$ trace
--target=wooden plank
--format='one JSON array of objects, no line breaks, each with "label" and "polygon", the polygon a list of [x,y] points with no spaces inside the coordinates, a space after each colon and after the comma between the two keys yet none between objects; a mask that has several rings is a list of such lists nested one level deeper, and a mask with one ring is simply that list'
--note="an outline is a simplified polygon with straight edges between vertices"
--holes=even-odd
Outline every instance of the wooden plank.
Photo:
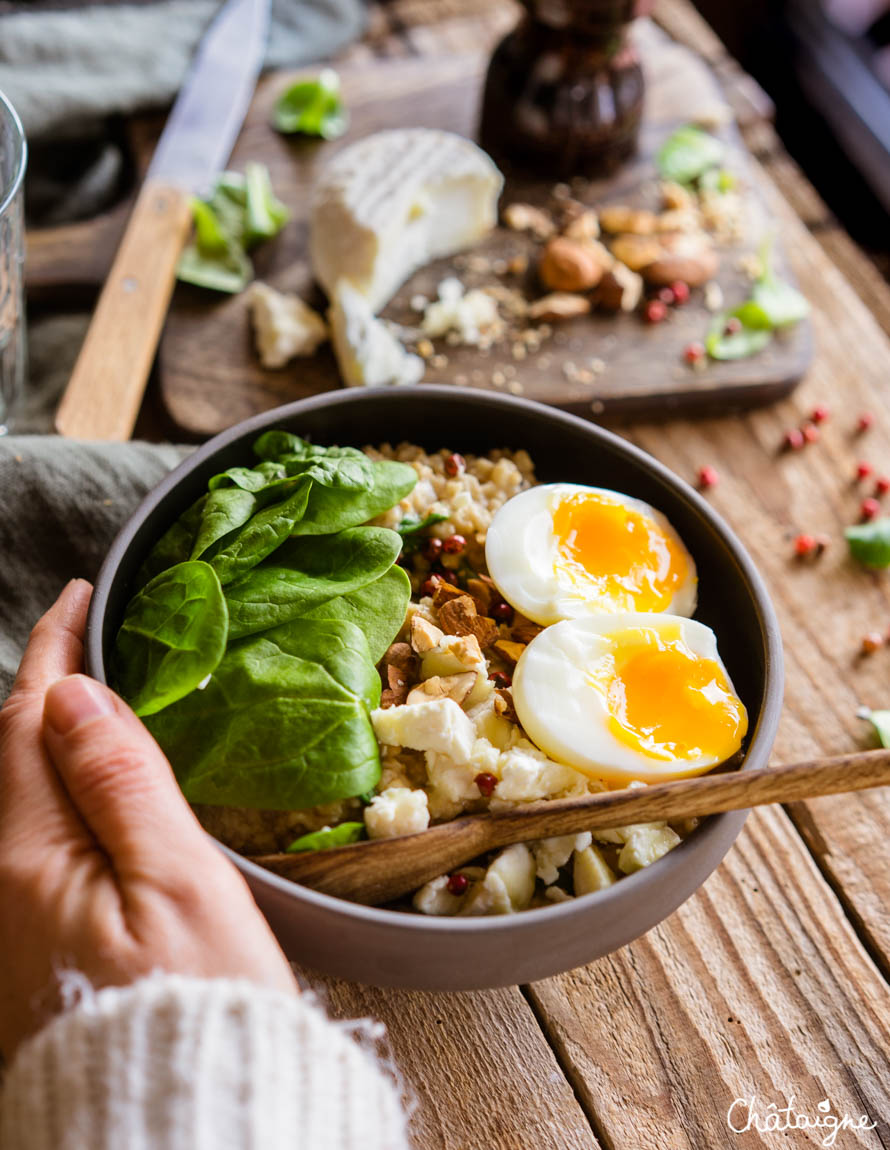
[{"label": "wooden plank", "polygon": [[[877,1147],[890,1145],[890,992],[848,925],[841,910],[781,811],[769,808],[751,817],[735,848],[704,888],[667,922],[636,943],[592,966],[531,986],[530,995],[585,1108],[594,1116],[603,1144],[637,1150],[729,1150],[820,1145],[825,1132],[734,1133],[726,1116],[735,1099],[756,1096],[761,1114],[796,1098],[795,1111],[818,1117],[818,1103],[827,1098],[835,1115],[868,1116],[877,1128],[840,1134],[836,1146]],[[736,1126],[744,1109],[739,1106],[733,1114]]]},{"label": "wooden plank", "polygon": [[598,1143],[529,1006],[518,989],[468,994],[437,994],[375,990],[335,980],[312,979],[312,985],[335,1018],[374,1017],[387,1025],[392,1056],[417,1106],[410,1127],[417,1150],[595,1150]]}]

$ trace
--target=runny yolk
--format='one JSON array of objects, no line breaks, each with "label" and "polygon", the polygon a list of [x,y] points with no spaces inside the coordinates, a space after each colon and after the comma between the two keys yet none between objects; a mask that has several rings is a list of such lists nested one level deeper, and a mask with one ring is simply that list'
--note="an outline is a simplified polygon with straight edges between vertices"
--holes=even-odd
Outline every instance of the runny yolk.
[{"label": "runny yolk", "polygon": [[614,637],[611,653],[602,659],[590,678],[606,698],[609,731],[620,741],[654,759],[670,761],[709,758],[716,764],[730,758],[739,748],[748,726],[745,707],[732,691],[724,671],[716,661],[699,657],[687,647],[678,625],[669,629],[634,628]]},{"label": "runny yolk", "polygon": [[571,582],[581,596],[600,600],[604,610],[661,611],[668,607],[677,590],[688,577],[688,562],[681,545],[650,517],[614,498],[598,493],[572,494],[557,500],[551,509],[553,528],[558,544],[557,571]]}]

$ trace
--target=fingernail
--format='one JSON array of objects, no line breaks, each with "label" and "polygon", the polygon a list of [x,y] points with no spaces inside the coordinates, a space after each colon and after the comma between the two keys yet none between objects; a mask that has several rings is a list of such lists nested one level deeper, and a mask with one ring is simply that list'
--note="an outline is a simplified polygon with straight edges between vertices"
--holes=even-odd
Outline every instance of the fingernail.
[{"label": "fingernail", "polygon": [[114,709],[112,698],[96,683],[84,675],[72,675],[56,682],[48,691],[45,699],[44,714],[46,721],[55,732],[64,736],[83,724],[99,717],[113,713]]}]

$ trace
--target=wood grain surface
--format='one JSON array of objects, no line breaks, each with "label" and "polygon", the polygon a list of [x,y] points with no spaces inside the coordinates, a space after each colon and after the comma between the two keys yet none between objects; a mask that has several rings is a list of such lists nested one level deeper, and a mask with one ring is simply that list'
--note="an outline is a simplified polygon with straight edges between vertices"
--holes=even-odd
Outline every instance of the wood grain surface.
[{"label": "wood grain surface", "polygon": [[[503,388],[589,416],[611,411],[666,415],[682,410],[718,410],[772,400],[789,391],[804,371],[811,352],[808,324],[800,324],[756,357],[693,370],[682,360],[685,345],[705,335],[711,318],[698,291],[688,306],[671,312],[670,322],[648,326],[639,315],[594,315],[563,323],[539,351],[517,360],[513,355],[516,334],[486,352],[434,341],[448,362],[427,368],[424,380],[484,388]],[[232,156],[233,168],[258,158],[269,164],[274,185],[294,216],[278,239],[256,253],[257,276],[282,290],[296,291],[323,308],[323,299],[313,287],[306,249],[308,204],[319,172],[336,150],[383,127],[429,126],[474,136],[486,56],[479,54],[368,62],[341,68],[344,96],[351,115],[350,132],[335,144],[284,140],[269,127],[271,105],[292,77],[270,76],[260,86]],[[181,284],[176,293],[161,348],[160,375],[163,400],[175,424],[192,436],[211,434],[254,412],[338,386],[338,372],[329,349],[274,372],[261,368],[254,353],[245,297],[223,299]],[[726,105],[709,70],[653,27],[643,23],[637,33],[647,70],[648,99],[638,158],[612,178],[585,184],[578,197],[594,205],[609,201],[657,207],[653,155],[672,129],[692,118],[726,117]],[[740,302],[751,288],[738,264],[739,252],[754,250],[771,226],[734,125],[719,129],[729,150],[727,163],[746,187],[745,240],[725,249],[717,279],[727,301]],[[474,270],[459,259],[439,260],[412,276],[382,314],[409,329],[418,319],[409,302],[418,293],[434,299],[439,281],[456,271],[468,288],[496,281],[490,270]],[[474,256],[491,262],[530,256],[531,270],[522,278],[504,277],[503,284],[536,293],[534,262],[537,245],[528,237],[501,226],[472,251]],[[502,204],[519,201],[546,204],[554,183],[509,174]],[[582,368],[579,378],[566,378],[564,364]],[[582,371],[591,360],[602,361],[602,372]]]}]

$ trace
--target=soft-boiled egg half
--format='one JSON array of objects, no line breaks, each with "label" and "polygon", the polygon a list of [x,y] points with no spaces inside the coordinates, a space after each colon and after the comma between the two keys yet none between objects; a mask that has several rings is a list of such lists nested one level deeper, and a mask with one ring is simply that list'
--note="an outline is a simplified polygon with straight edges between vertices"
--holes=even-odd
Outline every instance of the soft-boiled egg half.
[{"label": "soft-boiled egg half", "polygon": [[698,622],[678,616],[641,613],[622,613],[562,621],[541,631],[528,645],[519,660],[513,676],[513,700],[519,721],[533,742],[550,757],[610,784],[625,785],[633,779],[649,783],[701,774],[730,758],[739,750],[747,728],[747,714],[720,659],[713,630]]},{"label": "soft-boiled egg half", "polygon": [[506,601],[538,624],[549,625],[562,619],[625,611],[667,612],[689,616],[695,611],[697,579],[694,561],[666,517],[641,500],[605,489],[562,483],[532,487],[507,501],[494,517],[486,537],[486,561],[489,573]]}]

